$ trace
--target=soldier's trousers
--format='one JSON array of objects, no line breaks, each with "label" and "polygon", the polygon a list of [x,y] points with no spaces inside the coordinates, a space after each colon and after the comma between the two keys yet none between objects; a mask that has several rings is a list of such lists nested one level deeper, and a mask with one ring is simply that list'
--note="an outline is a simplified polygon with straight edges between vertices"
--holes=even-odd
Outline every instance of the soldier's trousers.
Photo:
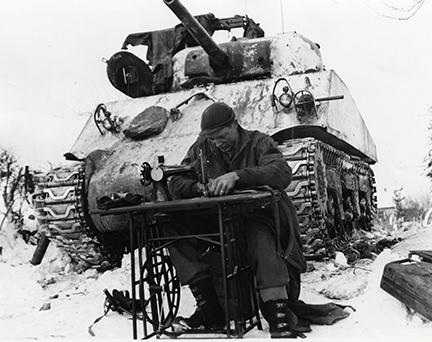
[{"label": "soldier's trousers", "polygon": [[[277,248],[274,226],[270,217],[261,216],[257,215],[247,219],[244,225],[243,230],[246,239],[248,259],[251,266],[254,272],[258,289],[284,286],[288,286],[290,282],[290,271],[286,263],[278,253]],[[181,239],[169,248],[170,256],[175,267],[180,281],[182,285],[187,285],[211,276],[210,267],[208,263],[204,261],[203,254],[209,246],[207,243],[196,239]],[[214,233],[219,231],[217,220],[209,217],[186,217],[176,216],[171,218],[170,222],[163,225],[164,234],[171,235],[169,236],[203,233]],[[295,283],[300,279],[293,279]],[[298,278],[295,274],[293,278]]]}]

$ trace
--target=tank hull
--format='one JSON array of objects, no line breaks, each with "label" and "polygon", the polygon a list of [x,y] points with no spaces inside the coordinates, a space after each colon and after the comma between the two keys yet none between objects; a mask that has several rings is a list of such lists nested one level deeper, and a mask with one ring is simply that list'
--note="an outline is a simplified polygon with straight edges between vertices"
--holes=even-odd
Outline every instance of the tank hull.
[{"label": "tank hull", "polygon": [[[311,255],[321,254],[323,247],[329,251],[335,240],[342,240],[354,227],[368,229],[375,209],[373,172],[368,165],[376,162],[376,148],[348,90],[334,71],[322,71],[307,74],[310,90],[317,97],[344,95],[344,101],[323,102],[317,108],[317,115],[306,122],[300,121],[293,109],[274,112],[269,101],[275,79],[247,81],[214,86],[207,89],[189,90],[106,104],[108,109],[123,119],[125,129],[138,113],[153,106],[163,107],[168,111],[196,93],[204,91],[207,97],[198,96],[181,108],[181,119],[169,120],[164,130],[158,135],[138,141],[127,138],[123,133],[114,134],[109,132],[101,136],[90,118],[70,153],[79,158],[86,159],[86,164],[92,165],[91,170],[85,170],[89,177],[88,194],[88,209],[96,209],[98,198],[113,192],[129,192],[149,196],[139,179],[141,164],[145,161],[155,163],[158,156],[163,155],[167,164],[179,164],[198,135],[201,112],[214,100],[223,100],[233,107],[240,125],[248,129],[255,129],[271,134],[284,150],[288,146],[296,151],[307,146],[317,146],[326,153],[326,161],[319,161],[319,155],[312,155],[307,158],[313,158],[312,168],[322,167],[323,180],[318,182],[310,178],[311,173],[301,177],[295,173],[300,170],[298,156],[285,152],[287,159],[294,171],[294,180],[287,191],[294,201],[303,228],[304,242]],[[126,230],[125,217],[100,217],[96,215],[91,217],[97,230],[102,233]],[[294,91],[304,87],[305,75],[291,75],[287,78]],[[296,196],[296,191],[322,193],[318,201]],[[359,209],[361,197],[367,200],[367,214]],[[318,227],[323,227],[319,234],[310,234]],[[334,232],[329,234],[325,233],[331,225]],[[339,160],[337,164],[331,165],[331,158]],[[316,189],[311,191],[311,185],[315,181]],[[364,182],[366,189],[359,190]],[[348,197],[351,202],[352,208],[347,203]],[[342,163],[346,167],[341,171]],[[325,246],[320,241],[326,241]]]},{"label": "tank hull", "polygon": [[[221,85],[197,90],[185,90],[167,94],[150,96],[143,98],[107,103],[107,108],[113,113],[123,119],[122,127],[128,127],[133,118],[145,109],[157,105],[169,110],[196,93],[204,91],[211,98],[225,102],[233,107],[239,124],[246,129],[256,129],[282,139],[312,136],[361,159],[368,163],[373,164],[377,161],[376,146],[358,109],[347,88],[334,71],[323,71],[307,74],[314,97],[318,98],[336,95],[344,95],[344,100],[323,102],[317,108],[317,116],[303,124],[297,117],[294,109],[282,110],[275,114],[271,107],[270,98],[275,79],[247,81]],[[154,160],[155,154],[165,154],[168,163],[178,163],[200,132],[199,126],[201,113],[212,101],[208,99],[192,101],[181,109],[182,117],[177,121],[169,121],[164,131],[159,135],[146,140],[136,141],[127,138],[121,133],[100,135],[93,121],[92,113],[88,113],[89,119],[69,153],[83,159],[95,150],[117,151],[118,146],[123,151],[115,165],[132,163],[138,153],[146,160]],[[305,74],[286,77],[294,91],[304,89]],[[175,142],[175,146],[165,143],[170,141]]]}]

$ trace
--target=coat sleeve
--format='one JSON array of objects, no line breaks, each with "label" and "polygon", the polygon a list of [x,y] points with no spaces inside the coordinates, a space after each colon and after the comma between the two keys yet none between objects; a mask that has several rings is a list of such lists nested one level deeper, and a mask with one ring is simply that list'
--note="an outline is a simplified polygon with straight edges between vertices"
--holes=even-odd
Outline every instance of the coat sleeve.
[{"label": "coat sleeve", "polygon": [[283,189],[287,187],[291,181],[292,173],[291,169],[287,162],[284,158],[282,154],[278,149],[276,144],[270,136],[264,136],[255,146],[255,151],[257,163],[257,166],[244,168],[236,171],[239,177],[237,185],[241,187],[247,187],[267,185],[275,189]]},{"label": "coat sleeve", "polygon": [[[168,180],[168,188],[171,195],[174,199],[183,199],[187,198],[198,197],[202,195],[198,190],[197,186],[198,180],[196,175],[192,174],[183,174],[179,175],[173,176]],[[196,164],[197,158],[197,152],[196,154],[197,147],[197,143],[194,143],[189,150],[187,154],[183,160],[181,164],[184,165]]]}]

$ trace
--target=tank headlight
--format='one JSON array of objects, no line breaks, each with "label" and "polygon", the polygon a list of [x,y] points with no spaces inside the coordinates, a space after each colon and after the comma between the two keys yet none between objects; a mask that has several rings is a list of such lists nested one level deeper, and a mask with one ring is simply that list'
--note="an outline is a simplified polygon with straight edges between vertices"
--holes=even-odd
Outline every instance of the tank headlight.
[{"label": "tank headlight", "polygon": [[293,99],[291,95],[289,93],[285,92],[281,94],[279,98],[279,102],[283,107],[288,108],[291,106]]},{"label": "tank headlight", "polygon": [[[273,89],[271,97],[270,96],[271,103],[274,113],[278,113],[280,111],[277,107],[277,103],[278,103],[283,107],[288,109],[292,104],[293,100],[293,92],[289,83],[286,78],[279,78],[275,83]],[[282,94],[278,96],[277,93],[278,93],[277,89],[280,82],[284,82],[286,84],[282,89]]]}]

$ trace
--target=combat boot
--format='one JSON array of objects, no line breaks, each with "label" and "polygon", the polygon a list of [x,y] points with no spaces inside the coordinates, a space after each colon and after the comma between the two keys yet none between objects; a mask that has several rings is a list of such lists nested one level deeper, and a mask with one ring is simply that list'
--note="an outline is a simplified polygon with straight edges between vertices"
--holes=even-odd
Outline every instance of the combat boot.
[{"label": "combat boot", "polygon": [[297,317],[294,312],[291,311],[288,306],[288,300],[284,299],[279,300],[274,300],[268,301],[262,304],[262,313],[269,325],[270,329],[271,338],[295,338],[301,334],[294,331],[294,329],[297,325],[298,321]]},{"label": "combat boot", "polygon": [[211,278],[206,278],[189,286],[193,295],[195,298],[197,307],[194,313],[189,318],[177,317],[175,321],[176,325],[183,329],[193,329],[220,330],[225,328],[225,316],[224,311],[218,300],[218,297],[212,283]]}]

